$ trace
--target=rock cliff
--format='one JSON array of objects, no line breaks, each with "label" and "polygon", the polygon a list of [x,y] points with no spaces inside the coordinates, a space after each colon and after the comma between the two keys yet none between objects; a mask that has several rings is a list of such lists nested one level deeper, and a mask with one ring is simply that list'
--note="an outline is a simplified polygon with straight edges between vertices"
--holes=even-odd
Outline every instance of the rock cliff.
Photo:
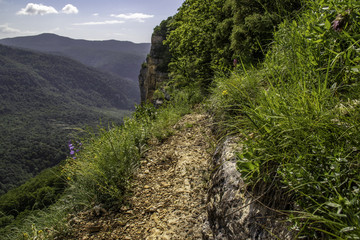
[{"label": "rock cliff", "polygon": [[163,43],[166,37],[168,30],[168,24],[171,20],[171,17],[170,17],[155,28],[152,36],[150,53],[147,58],[140,71],[139,80],[140,91],[141,97],[141,102],[146,102],[146,101],[155,103],[160,100],[160,102],[168,97],[164,90],[161,87],[162,83],[169,81],[168,72],[168,65],[170,61],[170,55],[168,47],[165,45]]},{"label": "rock cliff", "polygon": [[162,44],[166,37],[153,33],[151,41],[151,48],[150,53],[147,58],[140,71],[139,80],[141,99],[142,102],[148,101],[152,101],[156,100],[154,97],[154,93],[159,85],[159,84],[168,80],[168,73],[163,71],[165,70],[163,67],[167,60],[164,57],[159,51],[167,47]]}]

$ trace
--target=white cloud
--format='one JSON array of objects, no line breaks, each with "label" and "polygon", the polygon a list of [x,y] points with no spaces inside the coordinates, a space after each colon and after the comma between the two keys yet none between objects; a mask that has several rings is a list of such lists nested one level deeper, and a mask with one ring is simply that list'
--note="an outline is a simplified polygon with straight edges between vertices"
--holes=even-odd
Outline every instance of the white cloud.
[{"label": "white cloud", "polygon": [[139,22],[144,22],[144,19],[153,18],[154,16],[155,15],[150,15],[142,13],[128,13],[126,14],[117,14],[119,15],[113,14],[110,16],[114,17],[119,18],[127,20],[135,20]]},{"label": "white cloud", "polygon": [[91,14],[94,16],[99,16],[99,13],[93,13],[95,14]]},{"label": "white cloud", "polygon": [[9,27],[8,24],[3,24],[5,25],[0,25],[0,33],[7,33],[5,34],[12,33],[19,33],[20,31],[20,30]]},{"label": "white cloud", "polygon": [[68,14],[77,14],[79,12],[77,8],[78,7],[76,7],[71,4],[67,4],[62,10],[63,13]]},{"label": "white cloud", "polygon": [[109,21],[95,22],[90,22],[78,23],[72,24],[78,26],[94,25],[105,25],[120,24],[124,23],[124,21],[112,20],[107,20]]},{"label": "white cloud", "polygon": [[38,15],[53,14],[57,14],[58,12],[56,9],[51,6],[46,6],[42,4],[28,3],[26,7],[17,12],[17,15]]}]

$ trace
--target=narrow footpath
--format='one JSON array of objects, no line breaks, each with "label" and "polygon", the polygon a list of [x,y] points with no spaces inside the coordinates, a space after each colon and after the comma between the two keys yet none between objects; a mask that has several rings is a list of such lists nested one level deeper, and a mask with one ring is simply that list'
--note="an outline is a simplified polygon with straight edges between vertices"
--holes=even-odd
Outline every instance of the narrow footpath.
[{"label": "narrow footpath", "polygon": [[211,124],[207,115],[193,113],[185,116],[174,126],[174,134],[162,143],[152,142],[133,179],[132,194],[126,206],[122,207],[121,212],[116,214],[107,213],[95,223],[89,223],[81,228],[77,239],[139,239],[144,240],[167,239],[202,239],[201,233],[203,220],[207,217],[205,207],[207,182],[210,174],[209,166],[211,155],[211,142],[213,142],[211,131]]}]

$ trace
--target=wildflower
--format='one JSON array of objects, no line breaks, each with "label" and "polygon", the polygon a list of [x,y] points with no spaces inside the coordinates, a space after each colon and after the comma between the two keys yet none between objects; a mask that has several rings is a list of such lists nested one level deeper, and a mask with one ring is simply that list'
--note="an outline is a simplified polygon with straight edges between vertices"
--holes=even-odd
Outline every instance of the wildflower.
[{"label": "wildflower", "polygon": [[236,57],[233,61],[233,66],[236,67],[238,62],[237,61]]},{"label": "wildflower", "polygon": [[74,145],[73,145],[71,141],[70,142],[69,140],[68,145],[70,151],[70,155],[71,155],[73,159],[76,159],[75,154],[76,153],[80,151],[79,147],[83,146],[82,145],[82,143],[77,141],[76,143],[77,143],[78,148],[76,149]]},{"label": "wildflower", "polygon": [[222,93],[223,96],[228,95],[228,91],[226,90],[225,89]]}]

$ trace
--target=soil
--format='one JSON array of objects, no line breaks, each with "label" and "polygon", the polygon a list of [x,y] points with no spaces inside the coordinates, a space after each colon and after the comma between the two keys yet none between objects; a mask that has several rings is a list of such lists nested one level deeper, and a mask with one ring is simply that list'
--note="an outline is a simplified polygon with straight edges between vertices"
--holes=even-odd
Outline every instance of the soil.
[{"label": "soil", "polygon": [[75,231],[73,239],[140,239],[144,240],[167,239],[202,239],[202,224],[207,217],[205,206],[210,159],[212,155],[212,144],[211,123],[208,115],[194,113],[184,116],[174,127],[174,134],[161,143],[154,139],[150,142],[150,148],[146,153],[132,181],[132,193],[124,206],[117,212],[109,212],[99,206],[71,218],[69,223]]}]

